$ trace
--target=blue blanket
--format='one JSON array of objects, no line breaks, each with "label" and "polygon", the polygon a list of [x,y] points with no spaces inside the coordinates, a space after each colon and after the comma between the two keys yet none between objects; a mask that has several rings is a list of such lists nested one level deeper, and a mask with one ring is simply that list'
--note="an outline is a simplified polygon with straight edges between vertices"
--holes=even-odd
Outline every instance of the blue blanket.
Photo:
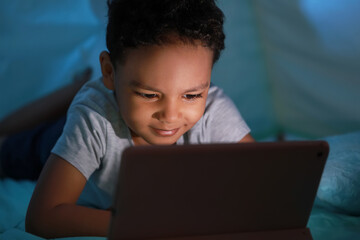
[{"label": "blue blanket", "polygon": [[[4,179],[0,181],[0,240],[21,240],[25,239],[30,240],[42,240],[44,239],[25,232],[25,217],[27,209],[28,204],[35,186],[35,182],[27,181],[17,181],[10,179]],[[75,238],[63,238],[69,240],[78,240],[82,239],[87,240],[105,240],[105,238],[93,237],[77,237]]]},{"label": "blue blanket", "polygon": [[[316,203],[311,214],[308,224],[315,240],[333,240],[337,239],[348,240],[360,239],[360,166],[360,132],[339,136],[331,137],[326,139],[330,146],[330,152],[317,195]],[[0,180],[0,240],[5,240],[9,239],[14,240],[19,239],[38,240],[43,239],[25,232],[25,228],[24,224],[27,207],[34,189],[35,183],[30,181],[17,181],[10,179]],[[77,237],[75,238],[66,238],[67,240],[82,239],[86,240],[95,239],[104,239],[106,238],[88,237]]]},{"label": "blue blanket", "polygon": [[[0,180],[0,239],[5,240],[9,239],[14,240],[20,239],[35,240],[41,240],[44,239],[25,232],[25,228],[24,224],[26,211],[35,183],[28,181],[17,181],[9,179]],[[360,239],[360,217],[355,217],[331,211],[320,206],[315,206],[310,217],[308,226],[309,226],[315,240],[325,240],[346,239],[351,240],[356,239]],[[68,240],[105,240],[105,238],[93,237],[78,237],[74,238],[65,238]]]}]

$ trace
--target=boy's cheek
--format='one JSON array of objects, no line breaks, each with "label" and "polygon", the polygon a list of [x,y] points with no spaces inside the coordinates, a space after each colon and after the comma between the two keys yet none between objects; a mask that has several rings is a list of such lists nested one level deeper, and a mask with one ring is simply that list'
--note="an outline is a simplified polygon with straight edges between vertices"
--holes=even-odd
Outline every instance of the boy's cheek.
[{"label": "boy's cheek", "polygon": [[146,106],[146,104],[132,104],[128,106],[125,112],[126,116],[126,118],[131,119],[132,122],[138,122],[145,123],[149,121],[150,121],[151,117],[152,116],[154,111],[151,106]]},{"label": "boy's cheek", "polygon": [[143,104],[141,104],[141,101],[134,96],[130,94],[125,94],[118,100],[118,104],[121,111],[121,112],[129,114],[131,114],[131,112],[139,112],[143,108]]},{"label": "boy's cheek", "polygon": [[206,108],[201,106],[193,109],[188,109],[187,116],[188,122],[192,123],[194,124],[200,120],[203,115],[205,109]]}]

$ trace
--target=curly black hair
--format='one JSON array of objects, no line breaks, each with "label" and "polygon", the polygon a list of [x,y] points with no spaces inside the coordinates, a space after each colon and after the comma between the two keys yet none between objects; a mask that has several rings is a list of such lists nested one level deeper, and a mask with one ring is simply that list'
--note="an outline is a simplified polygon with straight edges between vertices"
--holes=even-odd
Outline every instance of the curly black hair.
[{"label": "curly black hair", "polygon": [[110,53],[111,60],[113,64],[124,59],[124,51],[129,48],[136,48],[141,46],[158,45],[163,45],[171,43],[175,40],[169,36],[176,36],[176,40],[188,44],[194,44],[199,41],[203,46],[211,49],[214,52],[213,63],[217,61],[224,46],[225,35],[223,31],[224,14],[217,6],[214,0],[112,0],[108,0],[108,21],[106,37],[106,41],[107,47]]}]

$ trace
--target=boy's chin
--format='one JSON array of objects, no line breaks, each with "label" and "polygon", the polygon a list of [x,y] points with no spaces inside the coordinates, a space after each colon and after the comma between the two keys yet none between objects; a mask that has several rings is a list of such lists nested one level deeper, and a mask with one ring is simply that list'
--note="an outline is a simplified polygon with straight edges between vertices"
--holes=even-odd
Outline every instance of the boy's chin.
[{"label": "boy's chin", "polygon": [[161,137],[150,135],[152,134],[146,135],[135,135],[132,131],[132,139],[134,143],[135,146],[150,145],[172,145],[176,144],[176,143],[179,138],[179,137],[172,136],[174,137]]},{"label": "boy's chin", "polygon": [[177,140],[173,141],[153,141],[149,144],[152,145],[175,145]]},{"label": "boy's chin", "polygon": [[176,144],[176,143],[178,139],[179,138],[166,138],[156,137],[152,137],[154,138],[146,139],[145,140],[146,142],[151,145],[172,145]]}]

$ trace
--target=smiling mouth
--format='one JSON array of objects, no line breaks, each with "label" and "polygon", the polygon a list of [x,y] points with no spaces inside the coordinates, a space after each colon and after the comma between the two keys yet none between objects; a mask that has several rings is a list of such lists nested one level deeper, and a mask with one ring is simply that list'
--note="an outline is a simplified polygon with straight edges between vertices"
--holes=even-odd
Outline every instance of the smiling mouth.
[{"label": "smiling mouth", "polygon": [[162,129],[152,128],[153,130],[156,134],[157,135],[163,137],[169,137],[173,136],[178,132],[179,128],[172,129],[170,130],[166,130]]}]

